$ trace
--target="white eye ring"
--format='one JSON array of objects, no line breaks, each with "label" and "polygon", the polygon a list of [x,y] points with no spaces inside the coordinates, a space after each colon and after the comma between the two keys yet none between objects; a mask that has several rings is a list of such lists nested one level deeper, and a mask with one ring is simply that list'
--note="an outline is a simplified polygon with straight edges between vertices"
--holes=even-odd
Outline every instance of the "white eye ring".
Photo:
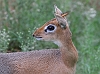
[{"label": "white eye ring", "polygon": [[57,28],[55,25],[51,24],[47,25],[49,26],[45,26],[44,31],[48,33],[53,33]]}]

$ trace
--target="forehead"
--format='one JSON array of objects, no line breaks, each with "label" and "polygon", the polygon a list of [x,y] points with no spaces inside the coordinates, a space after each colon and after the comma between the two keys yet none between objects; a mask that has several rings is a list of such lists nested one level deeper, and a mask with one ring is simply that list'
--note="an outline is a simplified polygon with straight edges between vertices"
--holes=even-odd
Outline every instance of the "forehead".
[{"label": "forehead", "polygon": [[47,21],[45,25],[53,24],[54,25],[58,26],[58,23],[56,19],[54,18],[55,19],[51,19],[48,23]]}]

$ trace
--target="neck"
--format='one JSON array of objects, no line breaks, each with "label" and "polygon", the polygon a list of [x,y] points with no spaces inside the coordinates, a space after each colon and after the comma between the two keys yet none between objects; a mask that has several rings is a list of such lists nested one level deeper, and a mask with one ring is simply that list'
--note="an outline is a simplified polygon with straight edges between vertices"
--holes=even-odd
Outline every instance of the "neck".
[{"label": "neck", "polygon": [[78,58],[78,54],[76,49],[71,39],[70,39],[66,41],[65,41],[60,48],[61,54],[62,55],[62,59],[65,64],[66,65],[70,67],[76,66],[75,65],[76,63]]},{"label": "neck", "polygon": [[62,37],[61,41],[56,42],[56,45],[57,43],[59,47],[61,52],[61,56],[63,61],[66,66],[70,67],[74,67],[76,63],[78,58],[78,54],[76,49],[71,39],[71,37],[67,38],[64,38]]}]

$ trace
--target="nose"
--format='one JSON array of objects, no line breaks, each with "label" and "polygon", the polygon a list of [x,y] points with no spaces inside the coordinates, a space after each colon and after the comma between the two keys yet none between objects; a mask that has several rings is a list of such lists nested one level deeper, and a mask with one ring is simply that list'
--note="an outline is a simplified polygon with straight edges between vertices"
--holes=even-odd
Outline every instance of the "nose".
[{"label": "nose", "polygon": [[33,36],[34,37],[35,37],[34,33]]}]

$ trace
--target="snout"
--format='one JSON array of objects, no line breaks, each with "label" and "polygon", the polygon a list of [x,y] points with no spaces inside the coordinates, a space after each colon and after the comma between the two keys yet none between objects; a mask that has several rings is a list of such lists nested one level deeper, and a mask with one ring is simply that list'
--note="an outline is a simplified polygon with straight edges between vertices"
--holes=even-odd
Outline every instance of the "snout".
[{"label": "snout", "polygon": [[35,39],[38,40],[43,40],[42,36],[40,36],[37,34],[33,34],[33,37],[37,38]]},{"label": "snout", "polygon": [[38,40],[43,40],[44,38],[44,33],[45,35],[44,31],[44,27],[41,27],[37,29],[36,30],[33,34],[32,36],[36,38]]},{"label": "snout", "polygon": [[31,35],[36,38],[38,36],[35,34]]},{"label": "snout", "polygon": [[39,35],[41,34],[36,33],[35,32],[32,36],[36,38],[41,38],[43,37]]},{"label": "snout", "polygon": [[37,29],[32,35],[33,37],[37,37],[39,34],[37,31]]}]

